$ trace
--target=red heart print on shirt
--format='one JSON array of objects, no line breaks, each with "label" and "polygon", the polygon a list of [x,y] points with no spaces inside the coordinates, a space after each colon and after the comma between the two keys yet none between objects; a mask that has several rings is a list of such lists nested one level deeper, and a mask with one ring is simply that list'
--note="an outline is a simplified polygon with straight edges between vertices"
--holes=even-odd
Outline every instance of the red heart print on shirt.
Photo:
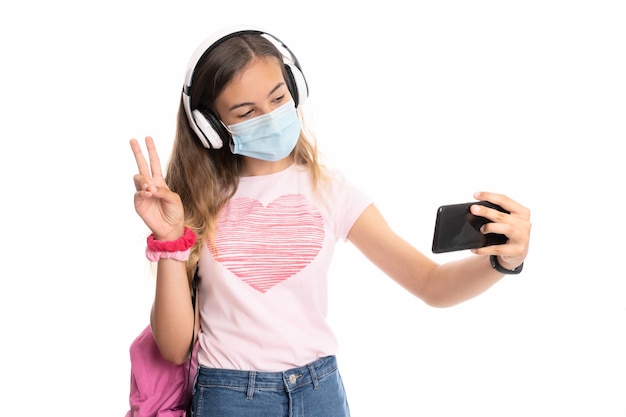
[{"label": "red heart print on shirt", "polygon": [[279,197],[264,207],[260,201],[249,198],[239,198],[231,199],[220,212],[215,235],[215,247],[208,245],[217,261],[248,285],[262,293],[267,292],[276,285],[294,276],[313,261],[321,249],[324,239],[324,223],[320,212],[301,194],[291,194]]}]

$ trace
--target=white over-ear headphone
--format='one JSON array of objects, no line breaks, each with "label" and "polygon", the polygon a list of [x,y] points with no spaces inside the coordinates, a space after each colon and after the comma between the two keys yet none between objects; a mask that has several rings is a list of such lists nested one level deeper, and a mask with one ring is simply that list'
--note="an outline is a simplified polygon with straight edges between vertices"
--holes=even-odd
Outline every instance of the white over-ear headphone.
[{"label": "white over-ear headphone", "polygon": [[228,142],[230,135],[217,116],[209,111],[202,112],[197,109],[191,109],[191,99],[190,94],[194,72],[199,61],[208,53],[224,41],[238,35],[245,34],[258,34],[264,37],[274,44],[281,53],[286,72],[286,83],[297,107],[303,103],[308,96],[308,87],[298,61],[294,54],[284,43],[274,36],[256,27],[244,26],[237,26],[224,29],[215,33],[201,43],[192,55],[188,63],[182,95],[184,108],[191,126],[201,142],[208,149],[218,149],[223,147],[224,142]]}]

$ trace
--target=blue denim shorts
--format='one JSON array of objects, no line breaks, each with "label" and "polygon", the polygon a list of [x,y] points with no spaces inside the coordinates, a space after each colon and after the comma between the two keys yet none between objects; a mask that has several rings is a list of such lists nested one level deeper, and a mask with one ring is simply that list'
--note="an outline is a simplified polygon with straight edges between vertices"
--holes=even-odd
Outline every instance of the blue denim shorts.
[{"label": "blue denim shorts", "polygon": [[195,381],[191,416],[197,417],[349,417],[350,413],[344,388],[338,369],[335,356],[329,356],[317,360],[305,366],[281,372],[265,372],[216,369],[199,366]]}]

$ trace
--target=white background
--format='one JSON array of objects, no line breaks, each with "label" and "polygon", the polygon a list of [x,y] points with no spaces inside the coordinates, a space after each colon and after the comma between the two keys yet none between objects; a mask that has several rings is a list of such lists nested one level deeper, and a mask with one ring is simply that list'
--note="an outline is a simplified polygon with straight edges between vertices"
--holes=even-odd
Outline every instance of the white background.
[{"label": "white background", "polygon": [[[100,2],[8,2],[0,12],[1,72],[0,173],[2,177],[0,302],[2,414],[123,417],[128,407],[130,343],[148,322],[154,280],[143,252],[147,231],[132,205],[134,162],[127,140],[153,134],[165,162],[171,147],[177,108],[186,62],[198,43],[221,26],[244,23],[262,27],[282,39],[299,57],[312,93],[306,107],[329,165],[336,167],[374,198],[392,226],[419,249],[429,254],[436,208],[441,204],[471,201],[474,190],[504,192],[532,209],[532,248],[522,275],[507,277],[482,296],[450,309],[429,308],[393,283],[348,245],[340,242],[331,273],[330,316],[341,343],[340,363],[354,416],[626,416],[626,291],[624,265],[624,140],[626,136],[626,16],[619,1],[385,1],[366,6],[368,2],[210,1],[117,1]],[[441,262],[468,254],[432,255]]]}]

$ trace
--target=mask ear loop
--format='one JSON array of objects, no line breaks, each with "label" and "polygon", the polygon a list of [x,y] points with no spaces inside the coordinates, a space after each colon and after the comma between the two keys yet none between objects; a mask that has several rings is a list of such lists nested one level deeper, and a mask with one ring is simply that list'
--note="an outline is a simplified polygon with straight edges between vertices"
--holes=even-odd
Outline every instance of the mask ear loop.
[{"label": "mask ear loop", "polygon": [[232,131],[220,118],[219,120],[220,124],[224,127],[225,131],[227,131],[230,135],[229,146],[232,153],[234,150],[233,132]]},{"label": "mask ear loop", "polygon": [[220,119],[219,120],[219,121],[225,129],[225,130],[231,134],[231,138],[232,140],[232,135],[233,133],[231,129]]}]

